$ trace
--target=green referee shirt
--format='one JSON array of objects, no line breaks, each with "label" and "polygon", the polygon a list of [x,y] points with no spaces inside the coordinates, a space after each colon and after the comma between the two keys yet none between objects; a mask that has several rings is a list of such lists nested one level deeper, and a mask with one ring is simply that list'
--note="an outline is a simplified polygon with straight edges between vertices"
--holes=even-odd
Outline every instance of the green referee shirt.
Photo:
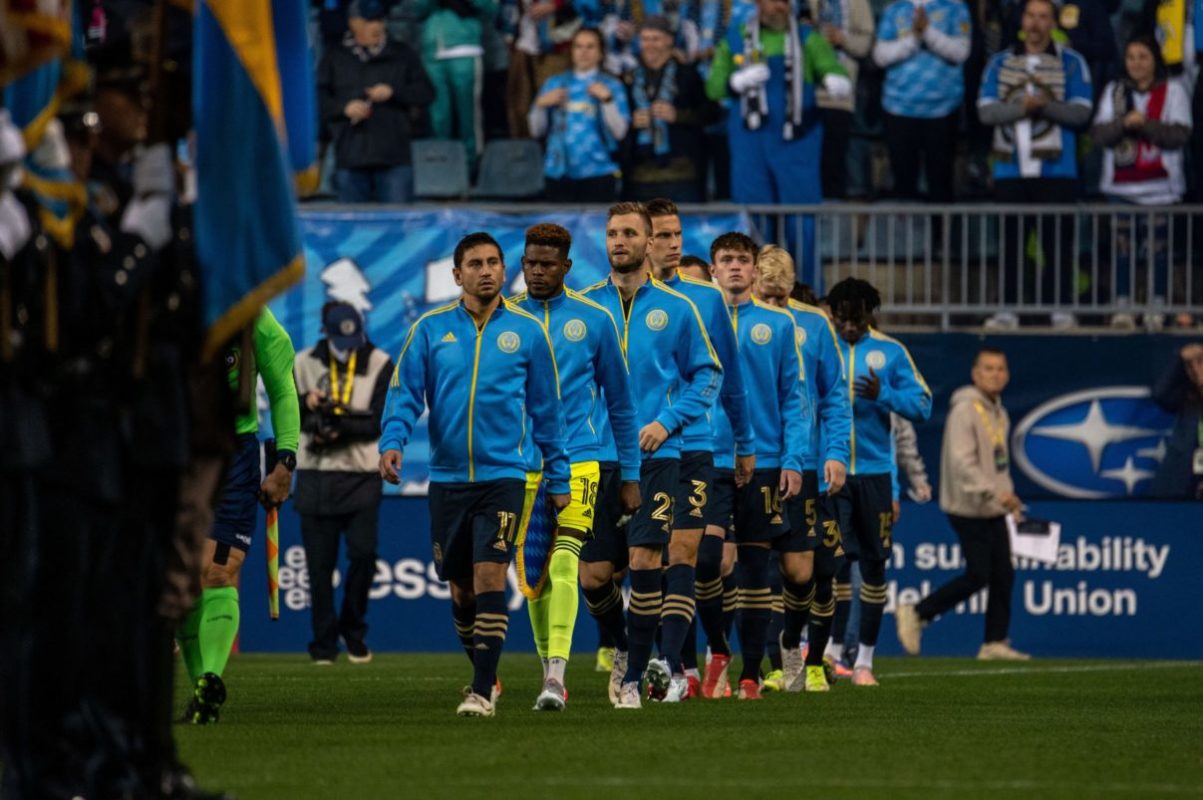
[{"label": "green referee shirt", "polygon": [[[272,424],[278,451],[296,452],[299,442],[300,419],[299,402],[293,372],[295,351],[289,336],[268,308],[264,307],[255,322],[254,333],[253,373],[262,377],[269,399]],[[258,431],[258,414],[257,404],[236,419],[236,434],[254,433]],[[228,380],[232,391],[238,391],[240,348],[236,344],[231,350],[232,356],[228,373]]]}]

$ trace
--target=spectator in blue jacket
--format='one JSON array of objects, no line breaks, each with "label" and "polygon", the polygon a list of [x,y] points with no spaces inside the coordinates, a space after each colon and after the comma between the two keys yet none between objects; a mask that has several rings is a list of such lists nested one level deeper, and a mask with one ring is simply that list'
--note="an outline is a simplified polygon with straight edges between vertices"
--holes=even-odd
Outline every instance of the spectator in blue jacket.
[{"label": "spectator in blue jacket", "polygon": [[925,170],[929,199],[934,202],[950,202],[953,195],[953,165],[955,160],[958,111],[964,92],[963,65],[970,53],[970,16],[962,0],[896,0],[883,12],[873,51],[874,62],[886,70],[883,101],[886,140],[894,179],[894,196],[906,199],[919,199],[920,163]]},{"label": "spectator in blue jacket", "polygon": [[[1023,16],[1024,40],[992,57],[986,68],[978,99],[978,113],[982,123],[994,127],[993,149],[995,157],[993,171],[996,199],[1002,203],[1029,205],[1072,203],[1078,198],[1077,133],[1088,125],[1093,105],[1089,70],[1080,53],[1055,43],[1052,36],[1057,21],[1054,0],[1026,0]],[[1002,258],[1002,302],[1012,304],[1020,300],[1048,306],[1070,304],[1075,292],[1072,252],[1072,217],[1062,215],[1057,223],[1063,227],[1058,237],[1052,217],[1023,217],[1021,234],[1010,217],[1000,239],[1006,243]],[[1027,239],[1034,236],[1042,243],[1044,267],[1038,282],[1034,275],[1024,282],[1030,296],[1021,299],[1016,290],[1027,249]],[[991,327],[1015,327],[1019,323],[1013,314],[1002,313],[989,320]],[[1052,320],[1055,327],[1071,327],[1076,321],[1067,311],[1054,311]],[[1040,235],[1034,234],[1038,223],[1041,227]]]},{"label": "spectator in blue jacket", "polygon": [[545,139],[545,173],[547,180],[547,199],[556,202],[599,203],[613,201],[617,197],[619,173],[618,149],[630,126],[630,114],[625,88],[618,79],[602,72],[603,48],[601,35],[595,29],[582,29],[572,38],[572,70],[553,76],[544,85],[530,110],[528,123],[532,136]]}]

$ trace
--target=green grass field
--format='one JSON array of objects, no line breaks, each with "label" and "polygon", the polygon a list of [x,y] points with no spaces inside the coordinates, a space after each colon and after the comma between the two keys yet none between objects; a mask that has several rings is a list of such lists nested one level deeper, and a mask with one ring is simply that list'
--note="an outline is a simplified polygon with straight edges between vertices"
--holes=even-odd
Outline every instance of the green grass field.
[{"label": "green grass field", "polygon": [[501,662],[505,691],[494,719],[459,719],[453,713],[470,668],[462,655],[378,655],[370,666],[313,667],[304,656],[241,655],[233,660],[225,678],[231,694],[218,726],[176,726],[183,755],[203,786],[231,790],[240,798],[577,798],[800,798],[1203,797],[1203,663],[1043,661],[1017,666],[948,659],[879,659],[880,689],[858,689],[841,682],[828,695],[769,695],[763,702],[695,701],[673,706],[646,705],[642,712],[618,712],[608,707],[604,676],[592,671],[592,658],[580,655],[569,668],[570,705],[563,715],[530,711],[539,683],[538,661],[531,655],[508,655]]}]

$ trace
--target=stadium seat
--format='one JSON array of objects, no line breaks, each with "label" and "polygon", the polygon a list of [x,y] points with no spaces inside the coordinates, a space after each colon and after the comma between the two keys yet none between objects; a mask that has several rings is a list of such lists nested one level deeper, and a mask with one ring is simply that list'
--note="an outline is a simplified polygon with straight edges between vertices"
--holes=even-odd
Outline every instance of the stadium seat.
[{"label": "stadium seat", "polygon": [[539,197],[544,189],[544,177],[543,154],[539,143],[533,140],[514,139],[510,140],[497,140],[487,143],[482,157],[477,185],[472,191],[472,197],[518,199]]},{"label": "stadium seat", "polygon": [[457,140],[428,140],[412,141],[412,156],[414,176],[414,193],[417,198],[459,199],[468,195],[469,185],[468,164],[463,143]]}]

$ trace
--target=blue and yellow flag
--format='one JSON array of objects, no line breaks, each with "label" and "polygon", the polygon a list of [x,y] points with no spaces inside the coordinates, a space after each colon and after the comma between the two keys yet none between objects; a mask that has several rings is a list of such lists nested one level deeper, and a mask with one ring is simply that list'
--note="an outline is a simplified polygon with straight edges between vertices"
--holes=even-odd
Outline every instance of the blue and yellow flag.
[{"label": "blue and yellow flag", "polygon": [[23,76],[41,65],[65,55],[72,45],[72,0],[0,0],[0,86],[6,85]]},{"label": "blue and yellow flag", "polygon": [[198,2],[194,34],[194,126],[196,134],[197,198],[195,206],[196,247],[201,266],[207,327],[205,357],[212,357],[238,330],[252,321],[266,301],[303,277],[304,266],[296,214],[293,174],[313,166],[316,124],[312,62],[305,31],[305,0],[205,0]]},{"label": "blue and yellow flag", "polygon": [[[49,55],[50,59],[31,69],[14,61],[8,64],[14,74],[20,71],[21,75],[4,87],[4,106],[9,109],[13,123],[21,130],[27,155],[23,163],[22,186],[34,193],[38,204],[39,221],[43,229],[65,248],[72,247],[75,226],[85,207],[87,191],[71,172],[64,141],[59,131],[48,137],[47,133],[63,102],[87,88],[91,74],[83,59],[83,42],[77,14],[65,30],[71,47],[58,50],[28,48],[25,53],[28,57]],[[40,25],[54,34],[56,44],[60,19],[51,15],[40,16],[32,15],[22,18],[27,24]],[[12,0],[0,0],[9,5],[3,14],[12,14]]]}]

